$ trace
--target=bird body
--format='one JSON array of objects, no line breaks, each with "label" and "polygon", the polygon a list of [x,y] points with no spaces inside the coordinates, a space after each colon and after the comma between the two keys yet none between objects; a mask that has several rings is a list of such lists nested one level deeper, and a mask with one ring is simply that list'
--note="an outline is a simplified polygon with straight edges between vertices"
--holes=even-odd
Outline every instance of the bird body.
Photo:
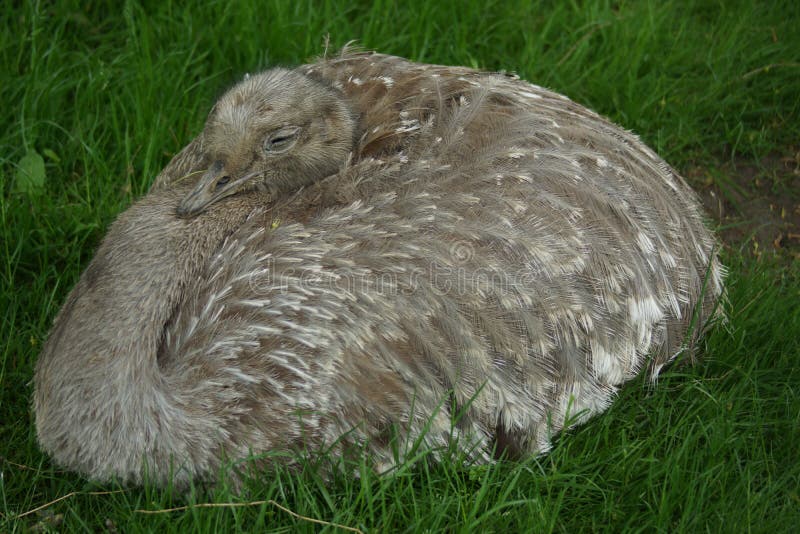
[{"label": "bird body", "polygon": [[[149,193],[116,220],[60,312],[36,366],[34,404],[39,442],[59,463],[95,479],[141,483],[145,469],[158,483],[215,480],[224,461],[269,452],[365,446],[376,470],[389,469],[416,440],[436,450],[454,443],[476,461],[489,461],[498,448],[522,455],[547,451],[553,434],[607,408],[619,387],[646,368],[654,378],[662,366],[693,344],[721,293],[723,271],[694,194],[672,169],[634,136],[562,96],[502,74],[418,64],[385,55],[347,53],[290,71],[285,92],[308,85],[326,99],[338,94],[340,102],[319,116],[338,116],[344,126],[331,150],[314,149],[314,158],[329,155],[313,172],[294,176],[306,163],[290,163],[280,172],[243,169],[230,181],[260,179],[262,184],[192,204],[202,186],[183,177],[231,162],[219,130],[221,101],[200,136],[172,160]],[[330,130],[303,127],[293,147],[332,139]],[[270,118],[272,131],[260,130],[254,147],[286,125]],[[249,98],[235,99],[238,86],[229,93],[231,118]],[[277,175],[283,186],[270,188]]]}]

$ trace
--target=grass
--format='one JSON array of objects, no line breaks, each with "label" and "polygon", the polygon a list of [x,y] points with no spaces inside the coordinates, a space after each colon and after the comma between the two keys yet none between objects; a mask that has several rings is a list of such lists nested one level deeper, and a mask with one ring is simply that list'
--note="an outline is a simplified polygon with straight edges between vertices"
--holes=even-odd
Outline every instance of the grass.
[{"label": "grass", "polygon": [[[243,73],[278,64],[295,64],[321,52],[322,36],[330,32],[332,48],[357,38],[363,46],[428,62],[512,70],[531,81],[560,91],[634,130],[679,170],[702,166],[716,187],[731,187],[723,164],[737,159],[757,163],[770,154],[797,151],[800,132],[800,6],[790,0],[755,4],[747,1],[583,2],[379,2],[281,2],[245,5],[210,0],[187,8],[172,2],[126,2],[121,10],[113,2],[24,2],[0,13],[0,159],[1,307],[0,360],[0,531],[47,530],[206,531],[335,529],[297,518],[269,502],[239,507],[197,508],[151,515],[138,512],[201,503],[272,501],[301,515],[375,532],[402,530],[570,531],[619,530],[787,532],[800,524],[800,272],[797,263],[744,256],[734,244],[728,243],[730,323],[708,335],[699,365],[668,368],[655,389],[642,380],[631,382],[608,413],[559,438],[550,455],[488,467],[462,468],[455,462],[413,462],[393,476],[342,476],[322,482],[310,464],[300,474],[274,469],[251,480],[245,497],[200,489],[186,498],[149,487],[99,495],[86,492],[119,489],[96,486],[54,467],[36,446],[30,403],[33,365],[54,316],[112,219],[146,191],[157,171],[198,132],[213,100]],[[23,187],[18,173],[26,155],[40,154],[44,162],[43,187]],[[796,176],[773,176],[775,191],[797,191]],[[78,493],[39,512],[18,515],[72,492]]]}]

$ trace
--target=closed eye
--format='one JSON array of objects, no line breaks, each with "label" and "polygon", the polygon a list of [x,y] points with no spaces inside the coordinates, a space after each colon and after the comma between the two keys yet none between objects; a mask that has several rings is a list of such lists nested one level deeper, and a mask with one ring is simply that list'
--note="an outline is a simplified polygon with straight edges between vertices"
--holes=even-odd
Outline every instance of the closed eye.
[{"label": "closed eye", "polygon": [[217,191],[230,182],[230,177],[228,176],[224,176],[219,179],[215,185],[215,191]]},{"label": "closed eye", "polygon": [[297,140],[301,129],[297,127],[284,127],[268,135],[264,144],[264,150],[268,153],[272,153],[272,154],[284,152],[292,147]]},{"label": "closed eye", "polygon": [[272,146],[276,146],[288,141],[294,137],[290,136],[280,136],[282,137],[277,137],[270,139],[270,145]]}]

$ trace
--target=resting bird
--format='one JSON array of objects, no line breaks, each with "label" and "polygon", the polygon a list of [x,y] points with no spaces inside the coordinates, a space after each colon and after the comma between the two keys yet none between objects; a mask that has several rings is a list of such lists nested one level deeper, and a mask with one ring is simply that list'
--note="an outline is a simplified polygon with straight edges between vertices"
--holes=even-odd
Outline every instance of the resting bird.
[{"label": "resting bird", "polygon": [[[548,451],[552,435],[609,407],[619,387],[642,371],[656,377],[662,366],[693,345],[721,294],[723,269],[694,193],[672,169],[634,136],[562,96],[505,75],[413,63],[386,55],[347,52],[297,69],[257,75],[222,98],[202,134],[166,166],[150,193],[118,217],[62,308],[36,365],[34,405],[39,443],[58,463],[94,479],[141,483],[144,477],[161,484],[217,479],[227,460],[290,461],[297,455],[272,456],[271,451],[311,454],[323,448],[338,453],[361,447],[376,470],[387,471],[417,443],[436,452],[454,445],[474,461],[490,461],[500,452],[523,456]],[[280,108],[271,95],[312,93],[285,125],[279,116],[251,117],[254,95],[236,99],[237,90],[261,87],[261,80],[283,80],[283,91],[267,90],[264,107]],[[285,146],[295,163],[255,153],[282,128],[302,128]],[[197,199],[225,175],[224,194]],[[242,111],[242,124],[270,124],[236,130],[226,120]],[[269,180],[281,180],[292,194],[274,196]],[[251,144],[253,159],[239,155],[239,143]],[[314,94],[331,104],[316,114]],[[331,116],[341,121],[339,133],[330,132]],[[305,145],[316,155],[306,162]]]}]

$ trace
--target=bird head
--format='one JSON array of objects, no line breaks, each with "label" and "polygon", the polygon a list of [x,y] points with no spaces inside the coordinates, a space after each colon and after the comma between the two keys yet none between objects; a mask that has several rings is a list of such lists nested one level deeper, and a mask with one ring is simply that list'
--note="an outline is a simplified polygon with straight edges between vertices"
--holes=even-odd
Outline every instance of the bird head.
[{"label": "bird head", "polygon": [[335,89],[296,71],[284,69],[274,69],[247,78],[225,93],[211,110],[202,134],[202,153],[209,166],[194,188],[180,202],[176,213],[182,216],[197,215],[218,200],[243,191],[262,190],[273,192],[292,191],[339,171],[354,147],[356,120],[343,95]]}]

